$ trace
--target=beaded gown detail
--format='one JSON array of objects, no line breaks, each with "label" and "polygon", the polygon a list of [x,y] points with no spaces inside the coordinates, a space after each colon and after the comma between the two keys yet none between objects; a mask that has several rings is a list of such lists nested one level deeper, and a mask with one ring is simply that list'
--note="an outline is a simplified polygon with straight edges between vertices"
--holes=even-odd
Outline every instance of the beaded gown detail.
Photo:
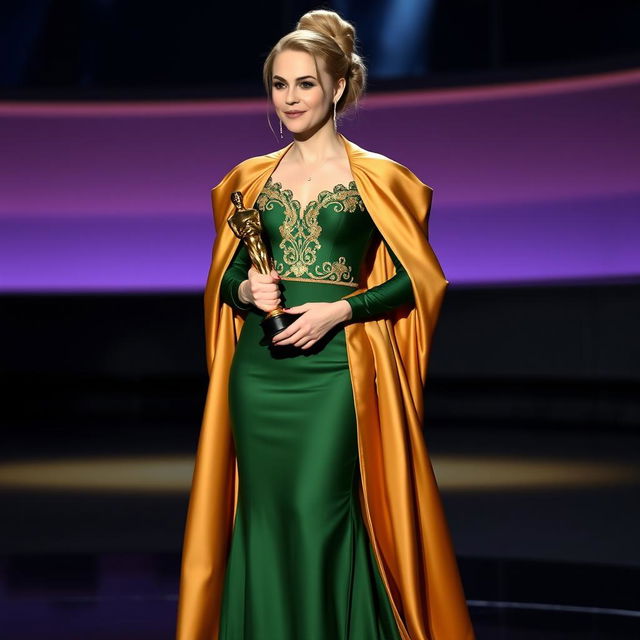
[{"label": "beaded gown detail", "polygon": [[[401,640],[362,517],[358,495],[359,471],[356,418],[343,322],[336,326],[308,350],[266,344],[260,322],[266,313],[240,301],[237,294],[239,284],[247,277],[250,261],[245,245],[241,242],[220,283],[222,300],[246,315],[230,368],[228,399],[239,477],[238,507],[224,581],[219,640]],[[336,302],[358,287],[365,255],[376,243],[385,242],[376,228],[353,181],[322,192],[302,209],[291,191],[269,178],[253,206],[258,210],[280,282],[282,306],[296,306],[308,302]],[[386,244],[397,271],[389,280],[347,299],[352,308],[351,322],[359,322],[414,302],[411,282],[401,263]]]}]

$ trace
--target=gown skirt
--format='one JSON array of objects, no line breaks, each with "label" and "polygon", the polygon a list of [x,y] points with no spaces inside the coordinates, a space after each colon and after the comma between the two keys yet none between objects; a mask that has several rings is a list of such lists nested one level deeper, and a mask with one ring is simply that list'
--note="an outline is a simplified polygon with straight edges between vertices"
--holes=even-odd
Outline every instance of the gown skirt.
[{"label": "gown skirt", "polygon": [[[219,640],[401,640],[365,525],[358,496],[360,482],[356,421],[344,326],[341,322],[309,349],[267,345],[260,323],[265,314],[254,307],[246,316],[231,364],[229,384],[229,405],[239,473],[238,505],[224,581]],[[334,302],[350,291],[345,285],[309,281],[303,282],[282,279],[280,284],[283,306],[295,306],[310,301]]]}]

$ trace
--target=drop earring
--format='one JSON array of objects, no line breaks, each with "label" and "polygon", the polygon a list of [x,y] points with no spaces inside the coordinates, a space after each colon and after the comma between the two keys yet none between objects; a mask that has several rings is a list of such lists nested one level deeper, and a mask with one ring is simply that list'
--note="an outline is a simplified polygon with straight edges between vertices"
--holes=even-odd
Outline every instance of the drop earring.
[{"label": "drop earring", "polygon": [[280,120],[280,138],[283,139],[283,133],[282,124],[282,120]]},{"label": "drop earring", "polygon": [[337,132],[336,112],[336,108],[337,102],[334,102],[334,113],[333,117],[334,123],[334,128]]}]

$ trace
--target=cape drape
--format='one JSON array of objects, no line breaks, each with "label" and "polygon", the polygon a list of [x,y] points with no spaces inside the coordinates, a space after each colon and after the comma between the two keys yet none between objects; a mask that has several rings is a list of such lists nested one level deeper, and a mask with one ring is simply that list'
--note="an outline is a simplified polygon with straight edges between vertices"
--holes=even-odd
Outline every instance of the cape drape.
[{"label": "cape drape", "polygon": [[[428,241],[428,222],[433,191],[407,168],[383,155],[363,149],[339,134],[347,152],[355,184],[373,221],[410,276],[416,305],[409,310],[398,309],[380,318],[345,324],[346,342],[356,412],[361,480],[359,494],[363,517],[402,640],[475,640],[448,526],[423,435],[424,389],[432,337],[448,282]],[[266,181],[293,142],[275,152],[246,159],[231,170],[211,191],[216,235],[204,299],[207,367],[210,377],[197,451],[184,537],[177,622],[177,640],[218,640],[222,590],[237,504],[239,481],[228,406],[229,369],[246,312],[238,312],[220,300],[220,283],[239,243],[226,221],[234,209],[229,196],[236,190],[243,191],[245,207],[253,206]],[[396,269],[383,242],[374,246],[364,261],[359,289],[349,291],[346,299],[393,277]]]}]

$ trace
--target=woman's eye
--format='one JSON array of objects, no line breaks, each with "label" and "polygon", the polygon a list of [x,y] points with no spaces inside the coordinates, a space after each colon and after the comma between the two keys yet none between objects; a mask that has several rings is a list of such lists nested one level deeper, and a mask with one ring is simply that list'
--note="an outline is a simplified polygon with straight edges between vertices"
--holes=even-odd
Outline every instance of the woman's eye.
[{"label": "woman's eye", "polygon": [[[315,85],[312,82],[306,81],[299,83],[306,88],[311,88]],[[277,89],[280,89],[285,84],[279,81],[277,81],[273,83],[273,87]]]}]

